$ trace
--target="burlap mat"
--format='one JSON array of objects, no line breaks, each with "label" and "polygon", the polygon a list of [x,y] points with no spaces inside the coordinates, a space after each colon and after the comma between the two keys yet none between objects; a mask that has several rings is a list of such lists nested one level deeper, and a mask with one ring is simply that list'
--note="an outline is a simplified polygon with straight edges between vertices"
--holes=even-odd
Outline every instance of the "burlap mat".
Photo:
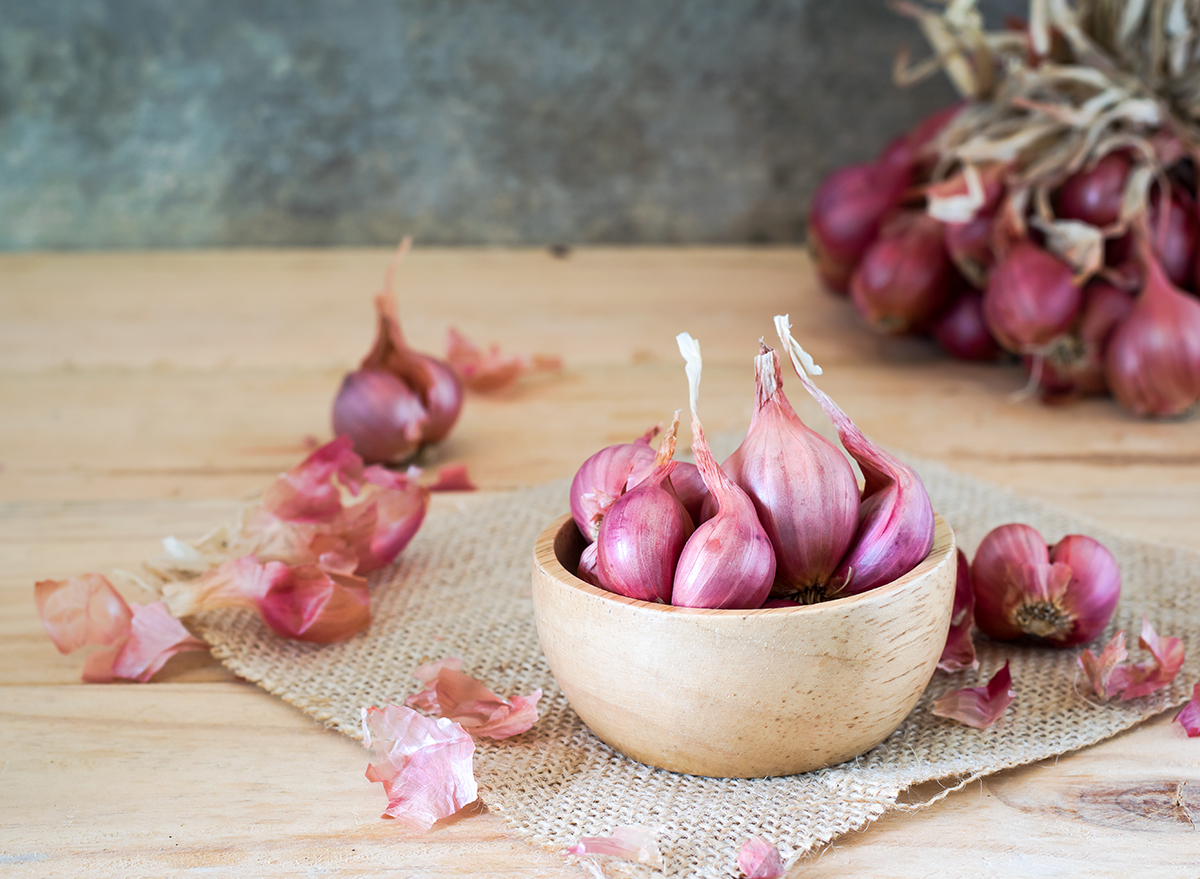
[{"label": "burlap mat", "polygon": [[[1161,634],[1182,637],[1189,659],[1172,687],[1128,703],[1100,704],[1076,670],[1076,652],[981,643],[979,672],[937,673],[915,710],[886,742],[853,762],[802,775],[758,780],[709,779],[653,769],[617,754],[590,734],[558,690],[538,646],[530,595],[532,545],[542,528],[567,509],[567,481],[520,490],[455,511],[432,515],[402,557],[373,584],[373,622],[369,632],[343,643],[321,647],[278,639],[249,611],[212,612],[192,622],[225,666],[350,737],[360,738],[360,707],[401,701],[417,688],[411,672],[422,662],[449,655],[462,656],[465,670],[506,696],[543,688],[543,716],[531,731],[507,741],[479,740],[475,764],[482,800],[520,837],[559,852],[583,835],[605,835],[618,825],[638,824],[658,829],[665,867],[660,871],[603,857],[599,869],[610,875],[724,878],[737,875],[736,854],[743,839],[758,834],[776,843],[787,862],[896,808],[901,791],[920,782],[970,779],[1091,745],[1187,699],[1200,669],[1200,554],[1139,542],[1057,509],[957,474],[931,462],[913,461],[928,486],[935,508],[948,520],[968,554],[991,527],[1014,521],[1030,523],[1052,543],[1067,533],[1087,533],[1112,549],[1124,575],[1123,597],[1109,632],[1125,628],[1133,660],[1148,658],[1135,646],[1144,613]],[[945,691],[984,682],[1005,660],[1010,658],[1017,698],[1002,721],[988,730],[971,729],[931,715],[930,702]]]}]

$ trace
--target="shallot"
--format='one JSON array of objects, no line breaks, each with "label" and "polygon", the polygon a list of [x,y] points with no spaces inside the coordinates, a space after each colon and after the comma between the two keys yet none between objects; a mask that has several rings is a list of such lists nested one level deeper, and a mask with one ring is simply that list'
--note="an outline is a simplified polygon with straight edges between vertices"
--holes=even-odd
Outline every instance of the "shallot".
[{"label": "shallot", "polygon": [[804,387],[819,404],[834,424],[844,447],[859,466],[864,478],[857,530],[849,549],[838,566],[833,578],[845,594],[857,594],[889,582],[911,570],[928,555],[933,545],[935,526],[934,514],[927,490],[917,472],[867,439],[836,403],[815,384],[810,376],[822,372],[791,334],[787,315],[777,315],[775,319],[776,330]]},{"label": "shallot", "polygon": [[1002,716],[1015,697],[1009,663],[1005,663],[984,686],[954,690],[947,693],[935,700],[932,710],[934,715],[956,720],[968,726],[982,729],[991,726]]},{"label": "shallot", "polygon": [[985,634],[997,640],[1014,640],[1029,637],[1051,646],[1066,647],[1087,643],[1107,626],[1120,598],[1121,574],[1113,555],[1101,543],[1084,535],[1069,535],[1050,547],[1035,528],[1025,524],[1013,523],[994,528],[981,541],[970,567],[976,603],[976,623]]},{"label": "shallot", "polygon": [[614,502],[630,488],[642,480],[652,470],[655,453],[649,444],[658,431],[657,426],[635,441],[608,446],[590,456],[579,468],[573,478],[569,492],[570,510],[581,535],[590,542],[596,539],[602,519]]},{"label": "shallot", "polygon": [[451,367],[439,359],[414,351],[405,341],[397,315],[392,283],[394,273],[411,246],[411,240],[405,237],[387,272],[384,290],[376,297],[377,333],[372,347],[357,370],[347,375],[335,399],[333,409],[333,427],[336,434],[347,434],[353,439],[355,450],[369,463],[384,463],[408,458],[423,445],[439,442],[447,436],[459,416],[463,394],[461,381]]},{"label": "shallot", "polygon": [[670,603],[677,561],[694,528],[694,523],[673,489],[670,476],[677,463],[673,460],[680,414],[676,411],[673,423],[664,436],[649,475],[614,502],[600,523],[596,541],[597,551],[596,573],[602,587],[629,597],[654,602]]},{"label": "shallot", "polygon": [[687,333],[680,333],[676,340],[686,363],[693,432],[692,450],[701,474],[716,506],[715,514],[696,529],[683,548],[675,573],[671,603],[677,606],[719,608],[759,608],[767,598],[775,579],[776,565],[775,552],[748,496],[717,464],[707,443],[697,414],[698,394],[702,365],[699,343]]},{"label": "shallot", "polygon": [[1074,279],[1071,267],[1048,251],[1028,241],[1016,245],[991,273],[983,298],[984,317],[991,332],[1003,347],[1015,353],[1032,353],[1043,349],[1071,328],[1082,307],[1082,294]]},{"label": "shallot", "polygon": [[869,325],[884,333],[902,333],[925,325],[948,302],[953,278],[953,269],[946,253],[941,223],[921,212],[911,212],[901,215],[885,229],[864,254],[851,279],[850,292],[854,306]]},{"label": "shallot", "polygon": [[982,294],[974,290],[967,290],[960,294],[953,302],[932,324],[932,335],[946,352],[957,359],[982,362],[995,361],[1004,353],[992,335],[983,316]]},{"label": "shallot", "polygon": [[1108,346],[1106,365],[1108,383],[1118,401],[1135,414],[1146,416],[1174,416],[1189,411],[1200,399],[1200,300],[1176,288],[1167,277],[1159,261],[1143,237],[1140,243],[1140,254],[1144,268],[1144,284],[1130,312],[1114,331]]},{"label": "shallot", "polygon": [[876,238],[883,220],[898,204],[908,183],[911,171],[901,163],[850,165],[833,173],[817,189],[811,204],[808,227],[808,242],[814,253],[818,271],[826,285],[838,292],[846,292],[853,272],[863,254]]},{"label": "shallot", "polygon": [[797,595],[808,604],[825,598],[833,575],[855,535],[859,510],[858,487],[853,469],[842,451],[801,421],[783,392],[781,362],[776,352],[760,342],[762,351],[755,359],[756,405],[745,439],[721,467],[750,498],[775,552],[776,568],[774,594]]}]

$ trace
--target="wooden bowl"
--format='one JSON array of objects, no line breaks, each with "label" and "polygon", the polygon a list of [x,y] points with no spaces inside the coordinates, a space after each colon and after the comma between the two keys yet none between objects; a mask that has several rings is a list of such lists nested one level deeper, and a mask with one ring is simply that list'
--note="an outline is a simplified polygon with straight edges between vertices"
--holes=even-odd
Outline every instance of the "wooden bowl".
[{"label": "wooden bowl", "polygon": [[674,607],[626,598],[589,585],[572,574],[585,544],[569,514],[552,523],[539,537],[534,548],[533,597],[537,629],[552,672],[575,711],[600,739],[633,759],[664,769],[705,776],[758,777],[792,774],[836,764],[868,751],[894,731],[914,706],[934,672],[948,633],[957,571],[954,533],[940,516],[936,518],[935,542],[929,556],[907,575],[871,591],[810,606],[754,610],[702,610]]}]

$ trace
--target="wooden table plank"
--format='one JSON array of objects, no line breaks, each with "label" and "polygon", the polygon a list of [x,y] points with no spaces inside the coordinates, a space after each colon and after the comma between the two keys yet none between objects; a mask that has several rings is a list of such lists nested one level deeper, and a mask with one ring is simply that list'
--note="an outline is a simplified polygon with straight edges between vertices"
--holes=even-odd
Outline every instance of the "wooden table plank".
[{"label": "wooden table plank", "polygon": [[[59,655],[41,631],[30,596],[35,579],[137,566],[167,534],[192,538],[223,520],[305,452],[307,440],[329,435],[328,411],[339,378],[361,358],[373,332],[370,300],[391,254],[377,250],[0,255],[0,746],[0,860],[14,875],[155,874],[281,875],[310,870],[349,875],[579,876],[584,872],[507,836],[497,815],[466,815],[422,836],[378,819],[382,793],[363,779],[365,752],[201,656],[177,656],[152,685],[80,686],[80,657]],[[561,478],[603,444],[631,438],[686,404],[686,384],[672,337],[684,329],[701,339],[707,359],[700,409],[710,435],[732,438],[745,427],[752,401],[751,359],[775,312],[790,311],[799,336],[827,370],[823,385],[875,440],[1072,509],[1138,536],[1200,549],[1200,422],[1137,422],[1106,400],[1057,409],[1009,399],[1023,384],[1016,369],[955,364],[920,341],[881,338],[862,329],[845,302],[817,291],[805,255],[792,249],[599,249],[556,259],[542,251],[414,250],[400,277],[401,313],[413,344],[438,352],[449,324],[510,351],[562,354],[567,366],[560,376],[535,376],[500,398],[469,397],[460,426],[429,462],[465,461],[483,489],[501,489]],[[895,814],[833,845],[793,871],[795,875],[1185,875],[1200,846],[1191,818],[1200,808],[1200,749],[1163,718],[1090,750],[986,780],[917,814]],[[819,424],[816,406],[801,402],[802,417]]]}]

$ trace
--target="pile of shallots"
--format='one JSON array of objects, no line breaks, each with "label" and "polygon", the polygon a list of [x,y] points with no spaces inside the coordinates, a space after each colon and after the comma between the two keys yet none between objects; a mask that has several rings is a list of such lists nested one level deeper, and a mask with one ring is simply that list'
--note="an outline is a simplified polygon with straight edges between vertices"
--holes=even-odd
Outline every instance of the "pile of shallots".
[{"label": "pile of shallots", "polygon": [[[1149,69],[1143,58],[1165,59],[1166,23],[1134,8],[1110,30],[1099,2],[1087,17],[1060,3],[1030,17],[1030,25],[989,33],[968,2],[940,14],[910,6],[965,100],[936,114],[890,144],[875,161],[841,168],[823,181],[811,203],[808,239],[820,276],[829,289],[848,295],[862,319],[880,332],[930,335],[949,355],[970,361],[1019,360],[1044,401],[1111,393],[1122,406],[1140,416],[1177,416],[1200,402],[1200,218],[1197,212],[1197,149],[1200,61],[1181,61],[1181,70]],[[1188,59],[1199,59],[1200,35],[1188,30]]]},{"label": "pile of shallots", "polygon": [[689,383],[695,465],[674,461],[678,413],[655,453],[651,447],[652,433],[632,443],[606,447],[583,462],[569,490],[573,518],[588,544],[580,557],[579,578],[626,597],[687,607],[752,608],[806,604],[867,591],[904,575],[928,555],[934,539],[934,515],[926,489],[915,471],[867,440],[837,405],[809,377],[821,371],[792,337],[786,315],[774,318],[777,332],[802,384],[834,423],[844,447],[863,473],[862,489],[844,452],[801,421],[783,393],[781,361],[776,351],[763,344],[755,360],[756,406],[745,440],[722,465],[715,462],[696,411],[702,366],[699,343],[685,332],[678,337]]}]

